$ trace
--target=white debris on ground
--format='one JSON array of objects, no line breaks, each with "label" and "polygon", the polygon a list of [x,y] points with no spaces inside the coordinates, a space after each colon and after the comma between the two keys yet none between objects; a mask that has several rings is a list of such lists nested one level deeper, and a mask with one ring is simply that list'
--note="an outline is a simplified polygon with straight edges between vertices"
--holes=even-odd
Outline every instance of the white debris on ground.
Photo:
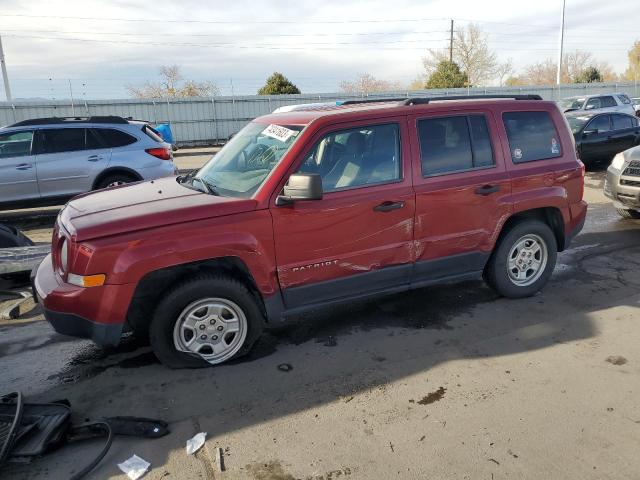
[{"label": "white debris on ground", "polygon": [[118,468],[128,476],[132,480],[136,480],[142,477],[146,473],[149,468],[151,464],[143,459],[134,454],[131,458],[119,464],[118,463]]},{"label": "white debris on ground", "polygon": [[206,437],[206,432],[200,432],[186,442],[186,452],[190,455],[196,452],[204,445]]}]

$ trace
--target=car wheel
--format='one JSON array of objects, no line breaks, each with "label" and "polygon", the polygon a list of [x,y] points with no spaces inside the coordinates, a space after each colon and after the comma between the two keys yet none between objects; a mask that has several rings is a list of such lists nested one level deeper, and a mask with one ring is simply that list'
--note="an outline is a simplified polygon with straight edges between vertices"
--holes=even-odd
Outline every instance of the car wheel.
[{"label": "car wheel", "polygon": [[640,212],[635,210],[625,209],[618,208],[617,211],[621,217],[629,219],[640,219]]},{"label": "car wheel", "polygon": [[158,305],[149,330],[149,337],[154,353],[162,363],[172,368],[193,368],[219,364],[248,353],[262,332],[264,324],[264,316],[256,298],[243,284],[234,279],[225,276],[207,275],[189,280],[173,288]]},{"label": "car wheel", "polygon": [[540,290],[548,281],[555,267],[557,255],[557,241],[552,231],[547,224],[537,220],[524,220],[514,225],[499,241],[485,269],[485,279],[490,286],[500,294],[508,298],[521,298],[531,296]]},{"label": "car wheel", "polygon": [[130,175],[124,174],[112,174],[114,175],[109,175],[102,179],[96,184],[96,189],[102,189],[111,187],[118,186],[137,181],[137,179]]}]

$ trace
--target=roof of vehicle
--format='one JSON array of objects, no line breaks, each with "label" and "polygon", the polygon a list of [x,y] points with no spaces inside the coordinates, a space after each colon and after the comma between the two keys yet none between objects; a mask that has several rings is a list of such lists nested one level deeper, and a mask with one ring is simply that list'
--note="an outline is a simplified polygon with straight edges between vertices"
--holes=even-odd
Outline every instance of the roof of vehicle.
[{"label": "roof of vehicle", "polygon": [[553,104],[553,102],[544,102],[540,96],[536,95],[477,95],[475,96],[455,96],[373,99],[351,100],[342,102],[317,104],[319,103],[297,105],[293,108],[278,108],[275,112],[256,119],[259,123],[273,123],[283,125],[306,125],[319,118],[339,115],[350,116],[350,114],[374,111],[383,111],[400,115],[415,112],[421,112],[433,108],[440,108],[444,105],[486,106],[489,101],[492,105],[506,104],[512,105],[516,102],[530,101],[539,104]]},{"label": "roof of vehicle", "polygon": [[29,126],[62,125],[89,124],[103,124],[124,125],[129,124],[150,123],[144,120],[135,120],[130,117],[129,118],[125,118],[118,116],[91,116],[89,117],[51,117],[27,119],[7,126],[4,128],[11,128]]},{"label": "roof of vehicle", "polygon": [[590,94],[580,95],[568,97],[563,98],[562,100],[586,99],[589,98],[605,96],[623,95],[627,95],[623,92],[604,92],[606,93]]}]

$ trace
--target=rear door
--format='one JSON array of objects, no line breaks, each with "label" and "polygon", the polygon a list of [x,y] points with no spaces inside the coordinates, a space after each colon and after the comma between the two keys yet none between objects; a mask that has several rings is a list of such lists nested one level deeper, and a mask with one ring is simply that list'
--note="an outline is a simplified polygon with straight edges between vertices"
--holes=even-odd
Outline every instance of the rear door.
[{"label": "rear door", "polygon": [[511,192],[511,183],[502,154],[496,123],[490,111],[481,109],[441,114],[436,113],[410,116],[410,125],[412,151],[414,162],[414,186],[416,193],[415,241],[417,249],[417,257],[412,280],[414,284],[429,283],[444,278],[458,277],[481,272],[491,252],[500,220],[509,213],[511,208],[508,198]]},{"label": "rear door", "polygon": [[609,138],[609,142],[608,157],[612,158],[618,153],[628,149],[636,145],[640,132],[637,118],[623,114],[611,114],[612,128]]},{"label": "rear door", "polygon": [[38,181],[41,197],[69,196],[91,190],[96,173],[104,169],[108,164],[110,156],[110,150],[104,146],[91,129],[77,126],[71,126],[63,128],[40,129],[36,139],[37,147],[37,155],[36,160]]},{"label": "rear door", "polygon": [[276,206],[272,197],[272,212],[278,276],[286,307],[290,309],[385,291],[395,288],[407,288],[413,259],[414,194],[411,185],[411,171],[405,116],[347,123],[323,129],[312,139],[306,151],[292,168],[292,172],[316,173],[322,176],[324,193],[322,200],[296,202],[290,205]]},{"label": "rear door", "polygon": [[32,152],[32,148],[34,132],[30,130],[0,134],[0,203],[24,200],[37,199],[39,195],[36,174],[35,158]]}]

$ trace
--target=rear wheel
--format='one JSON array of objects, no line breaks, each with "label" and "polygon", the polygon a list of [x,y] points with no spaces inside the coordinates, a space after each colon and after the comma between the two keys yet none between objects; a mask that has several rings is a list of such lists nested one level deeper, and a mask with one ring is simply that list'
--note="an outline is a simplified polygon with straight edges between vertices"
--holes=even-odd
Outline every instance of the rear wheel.
[{"label": "rear wheel", "polygon": [[640,219],[640,212],[636,210],[624,209],[618,208],[617,211],[621,217],[631,219]]},{"label": "rear wheel", "polygon": [[108,175],[99,181],[96,186],[96,189],[101,189],[113,187],[118,186],[137,181],[138,180],[131,175],[121,173],[117,173]]},{"label": "rear wheel", "polygon": [[150,342],[155,354],[161,362],[172,368],[200,367],[219,364],[248,353],[262,331],[264,323],[264,317],[255,296],[241,283],[234,279],[223,276],[207,275],[190,280],[179,285],[170,291],[158,305],[149,330]]},{"label": "rear wheel", "polygon": [[490,286],[503,296],[510,298],[520,298],[533,295],[543,287],[549,279],[555,266],[557,255],[557,242],[553,233],[548,225],[538,220],[525,220],[516,224],[502,237],[494,251],[485,269],[485,279]]}]

